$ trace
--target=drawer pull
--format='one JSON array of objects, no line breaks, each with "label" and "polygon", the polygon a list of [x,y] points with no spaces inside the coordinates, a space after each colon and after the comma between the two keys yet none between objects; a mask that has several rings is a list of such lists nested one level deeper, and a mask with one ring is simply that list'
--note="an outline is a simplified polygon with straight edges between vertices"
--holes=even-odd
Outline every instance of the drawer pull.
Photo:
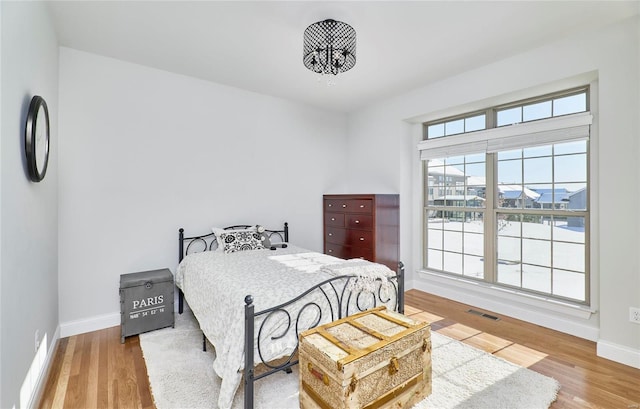
[{"label": "drawer pull", "polygon": [[328,207],[332,207],[332,204],[328,204]]},{"label": "drawer pull", "polygon": [[334,251],[330,249],[330,250],[327,251],[330,253],[332,253]]},{"label": "drawer pull", "polygon": [[355,220],[355,223],[358,224],[361,222],[359,220]]},{"label": "drawer pull", "polygon": [[332,233],[328,233],[328,236],[333,236],[333,234]]},{"label": "drawer pull", "polygon": [[364,208],[366,206],[362,204],[361,203],[360,208]]},{"label": "drawer pull", "polygon": [[360,237],[359,239],[360,241],[364,241],[366,239],[364,237]]},{"label": "drawer pull", "polygon": [[342,207],[345,208],[348,206],[345,204],[343,204]]},{"label": "drawer pull", "polygon": [[335,221],[336,220],[333,216],[331,219],[331,221]]}]

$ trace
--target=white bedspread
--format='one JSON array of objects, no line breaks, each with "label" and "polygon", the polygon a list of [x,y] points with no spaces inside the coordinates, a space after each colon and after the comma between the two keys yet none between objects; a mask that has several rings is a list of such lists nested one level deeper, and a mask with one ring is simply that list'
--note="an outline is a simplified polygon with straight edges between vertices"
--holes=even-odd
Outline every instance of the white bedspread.
[{"label": "white bedspread", "polygon": [[[216,356],[213,369],[222,379],[218,406],[222,409],[230,408],[237,388],[240,382],[244,365],[244,300],[246,295],[253,295],[256,313],[290,300],[316,284],[333,276],[320,270],[324,265],[345,262],[340,259],[291,246],[285,249],[242,251],[228,254],[210,251],[192,254],[184,258],[176,271],[176,285],[183,290],[186,299],[207,338],[215,346]],[[292,353],[297,345],[297,338],[295,334],[273,341],[265,342],[269,335],[262,333],[262,360],[266,362]],[[268,323],[273,335],[282,333],[281,314],[271,318]],[[304,317],[312,323],[318,316]],[[324,313],[323,322],[331,321]],[[260,358],[256,350],[256,361]],[[293,316],[297,316],[297,311],[293,311]]]}]

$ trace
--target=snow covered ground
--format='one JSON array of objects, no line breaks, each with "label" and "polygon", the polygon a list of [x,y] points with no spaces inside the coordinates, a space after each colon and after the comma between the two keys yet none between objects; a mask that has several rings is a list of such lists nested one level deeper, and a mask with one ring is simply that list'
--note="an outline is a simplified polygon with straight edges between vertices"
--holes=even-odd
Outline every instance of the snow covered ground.
[{"label": "snow covered ground", "polygon": [[[547,223],[500,221],[498,235],[498,282],[504,284],[553,294],[583,301],[585,294],[585,234],[583,228],[569,227],[566,221],[557,222],[553,225]],[[440,219],[433,219],[429,221],[428,240],[428,267],[471,277],[482,278],[484,270],[484,238],[482,221],[448,221]]]}]

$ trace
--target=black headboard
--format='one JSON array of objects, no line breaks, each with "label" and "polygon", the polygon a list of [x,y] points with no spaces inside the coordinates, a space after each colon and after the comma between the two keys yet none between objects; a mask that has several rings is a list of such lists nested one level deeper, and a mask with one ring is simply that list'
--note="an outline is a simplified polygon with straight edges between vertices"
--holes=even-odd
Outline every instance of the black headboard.
[{"label": "black headboard", "polygon": [[[211,251],[216,249],[218,245],[215,234],[213,232],[203,235],[189,237],[185,237],[183,228],[179,228],[179,263],[187,254],[205,251]],[[289,232],[288,223],[285,222],[282,230],[277,230],[265,229],[264,234],[266,234],[273,243],[273,238],[278,238],[282,242],[289,242]],[[246,229],[257,225],[234,225],[223,228],[226,230],[231,230]]]}]

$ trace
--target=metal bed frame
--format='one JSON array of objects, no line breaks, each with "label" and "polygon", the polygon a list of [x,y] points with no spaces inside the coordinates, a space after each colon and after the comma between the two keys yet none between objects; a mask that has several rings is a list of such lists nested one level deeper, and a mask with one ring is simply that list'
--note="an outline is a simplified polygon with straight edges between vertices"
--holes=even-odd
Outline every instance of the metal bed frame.
[{"label": "metal bed frame", "polygon": [[[360,306],[362,297],[368,297],[373,306],[395,301],[395,310],[404,314],[404,266],[401,261],[398,266],[397,275],[389,279],[395,294],[383,294],[382,282],[378,280],[377,291],[373,293],[356,292],[348,288],[351,281],[358,278],[354,276],[336,276],[314,285],[296,297],[279,305],[257,312],[254,307],[252,294],[245,297],[244,382],[244,409],[253,409],[254,401],[254,382],[279,371],[292,372],[292,367],[298,364],[297,347],[290,355],[280,359],[275,363],[262,360],[260,336],[265,325],[271,317],[279,315],[285,318],[288,325],[280,335],[270,337],[277,340],[295,329],[296,334],[319,325],[324,313],[333,321],[367,309]],[[185,237],[182,227],[179,231],[179,261],[183,259],[198,242],[201,246],[201,251],[211,251],[218,247],[214,233],[199,236]],[[289,236],[288,224],[285,221],[283,230],[264,230],[269,238],[278,237],[284,242],[288,242]],[[312,325],[300,329],[298,324],[304,312],[316,311],[317,319]],[[303,305],[293,318],[286,307],[299,303]],[[263,364],[266,370],[257,375],[255,371],[256,357],[254,351],[258,351],[257,364]],[[179,288],[179,313],[183,314],[184,294]],[[252,225],[235,225],[224,228],[226,230],[245,229]],[[257,318],[263,318],[258,328],[258,340],[254,346],[256,323]],[[203,350],[206,350],[206,339],[203,333]],[[322,305],[317,301],[312,300],[322,300]]]}]

